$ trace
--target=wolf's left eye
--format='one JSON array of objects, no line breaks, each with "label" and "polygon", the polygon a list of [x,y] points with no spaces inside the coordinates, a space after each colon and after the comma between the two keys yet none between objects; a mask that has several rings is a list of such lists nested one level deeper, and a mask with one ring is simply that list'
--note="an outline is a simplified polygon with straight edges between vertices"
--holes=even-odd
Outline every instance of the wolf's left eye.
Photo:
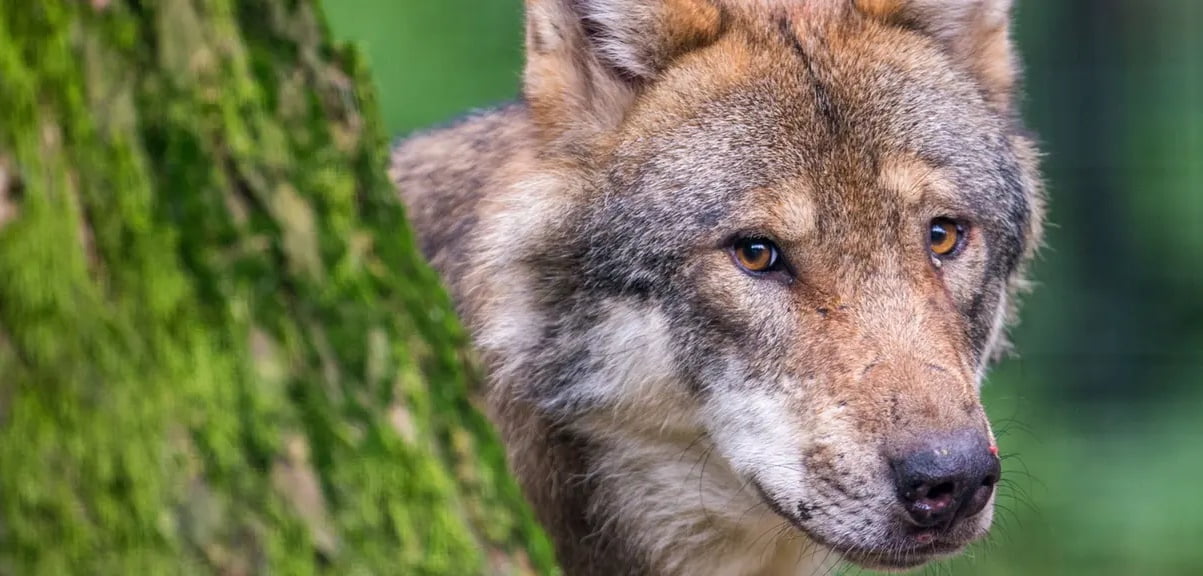
[{"label": "wolf's left eye", "polygon": [[764,239],[754,238],[746,238],[737,241],[733,247],[733,255],[737,264],[747,272],[759,274],[776,270],[781,268],[782,263],[778,247],[772,242]]},{"label": "wolf's left eye", "polygon": [[931,221],[929,236],[930,251],[937,256],[948,256],[954,254],[961,246],[964,235],[964,230],[961,224],[948,218],[937,218]]}]

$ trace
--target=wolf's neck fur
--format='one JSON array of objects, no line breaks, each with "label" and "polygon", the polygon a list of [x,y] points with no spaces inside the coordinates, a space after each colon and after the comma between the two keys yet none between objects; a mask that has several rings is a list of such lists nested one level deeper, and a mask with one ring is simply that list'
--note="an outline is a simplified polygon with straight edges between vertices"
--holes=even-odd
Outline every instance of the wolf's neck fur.
[{"label": "wolf's neck fur", "polygon": [[652,573],[659,575],[774,576],[822,574],[838,559],[805,537],[765,505],[752,486],[740,479],[703,439],[688,443],[656,441],[643,437],[616,435],[609,437],[594,460],[598,483],[592,505],[600,508],[593,517],[608,518],[620,532],[635,540],[632,544],[650,559]]}]

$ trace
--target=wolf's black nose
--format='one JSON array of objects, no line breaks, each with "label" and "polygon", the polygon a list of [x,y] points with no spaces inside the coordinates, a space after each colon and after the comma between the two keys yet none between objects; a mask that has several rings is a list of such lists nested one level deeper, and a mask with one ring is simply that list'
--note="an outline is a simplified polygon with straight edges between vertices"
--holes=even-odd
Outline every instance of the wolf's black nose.
[{"label": "wolf's black nose", "polygon": [[978,514],[988,503],[1001,472],[1000,461],[985,435],[975,430],[967,430],[930,439],[917,450],[892,461],[899,498],[914,522],[923,527],[947,527],[957,520]]}]

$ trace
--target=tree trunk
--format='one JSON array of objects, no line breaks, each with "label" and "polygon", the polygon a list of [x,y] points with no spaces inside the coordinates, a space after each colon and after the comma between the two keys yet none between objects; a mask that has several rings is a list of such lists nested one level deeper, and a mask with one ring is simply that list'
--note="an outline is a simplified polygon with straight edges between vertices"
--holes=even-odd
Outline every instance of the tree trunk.
[{"label": "tree trunk", "polygon": [[400,206],[383,172],[385,149],[369,79],[353,51],[332,44],[315,0],[0,0],[0,575],[69,574],[516,574],[552,572],[551,553],[505,469],[500,445],[472,402],[463,336],[437,280],[417,255]]}]

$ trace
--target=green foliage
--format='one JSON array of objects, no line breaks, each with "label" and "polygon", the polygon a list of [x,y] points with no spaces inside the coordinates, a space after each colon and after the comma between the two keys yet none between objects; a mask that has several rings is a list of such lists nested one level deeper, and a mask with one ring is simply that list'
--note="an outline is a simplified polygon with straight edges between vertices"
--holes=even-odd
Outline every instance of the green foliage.
[{"label": "green foliage", "polygon": [[551,553],[504,470],[503,451],[470,400],[462,333],[434,276],[418,258],[394,192],[382,172],[385,148],[373,88],[356,53],[330,43],[322,15],[313,2],[273,0],[162,0],[154,3],[0,0],[0,429],[0,574],[347,573],[458,575],[484,572],[518,574],[552,572]]},{"label": "green foliage", "polygon": [[385,125],[394,136],[454,117],[476,107],[516,97],[522,59],[522,2],[518,0],[439,0],[435,1],[357,0],[339,0],[325,3],[334,32],[356,41],[373,64],[373,76],[385,95],[381,107]]}]

